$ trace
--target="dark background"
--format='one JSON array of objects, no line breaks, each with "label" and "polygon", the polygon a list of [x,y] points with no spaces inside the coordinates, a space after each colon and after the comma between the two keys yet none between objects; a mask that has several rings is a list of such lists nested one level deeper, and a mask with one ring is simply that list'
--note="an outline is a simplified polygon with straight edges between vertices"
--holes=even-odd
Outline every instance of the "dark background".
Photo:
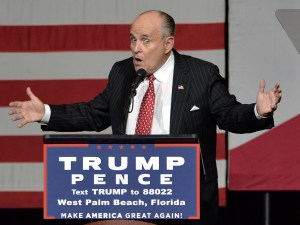
[{"label": "dark background", "polygon": [[[254,192],[242,192],[228,191],[227,196],[227,206],[220,208],[218,220],[218,225],[266,225],[265,216],[265,193],[260,191]],[[300,192],[292,191],[288,192],[284,191],[285,192],[269,192],[270,199],[269,216],[269,225],[300,225],[300,209],[299,205],[300,199]],[[49,225],[58,225],[62,224],[67,225],[81,225],[94,221],[92,220],[43,220],[43,209],[0,209],[0,224],[7,225],[28,224],[33,225],[37,224],[42,225],[44,224]]]}]

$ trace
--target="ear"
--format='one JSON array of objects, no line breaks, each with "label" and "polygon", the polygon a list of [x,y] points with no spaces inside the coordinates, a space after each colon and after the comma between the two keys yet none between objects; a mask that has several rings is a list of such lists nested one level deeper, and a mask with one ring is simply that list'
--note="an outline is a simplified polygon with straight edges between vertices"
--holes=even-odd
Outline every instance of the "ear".
[{"label": "ear", "polygon": [[173,49],[174,45],[174,37],[172,36],[168,36],[167,38],[166,36],[165,43],[165,54],[167,54]]}]

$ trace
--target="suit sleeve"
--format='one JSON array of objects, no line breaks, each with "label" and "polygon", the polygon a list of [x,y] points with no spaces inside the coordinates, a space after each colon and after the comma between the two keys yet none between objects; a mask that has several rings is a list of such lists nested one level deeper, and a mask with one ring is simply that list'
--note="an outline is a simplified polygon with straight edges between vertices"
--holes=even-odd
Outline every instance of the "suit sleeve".
[{"label": "suit sleeve", "polygon": [[273,128],[274,122],[273,117],[262,119],[257,119],[254,110],[255,104],[242,104],[238,102],[235,96],[230,94],[223,78],[219,75],[219,71],[217,67],[213,66],[211,70],[212,76],[209,85],[210,106],[211,112],[219,128],[235,133],[247,133],[254,132],[260,130]]},{"label": "suit sleeve", "polygon": [[103,92],[98,95],[92,100],[88,102],[83,102],[71,104],[55,105],[50,105],[51,111],[51,115],[49,123],[46,125],[42,125],[41,127],[43,131],[59,131],[63,132],[84,131],[101,131],[105,129],[111,125],[110,110],[110,104],[109,106],[110,98],[110,89],[111,84],[110,83],[111,77],[113,73],[113,68],[111,72],[110,72],[108,84]]}]

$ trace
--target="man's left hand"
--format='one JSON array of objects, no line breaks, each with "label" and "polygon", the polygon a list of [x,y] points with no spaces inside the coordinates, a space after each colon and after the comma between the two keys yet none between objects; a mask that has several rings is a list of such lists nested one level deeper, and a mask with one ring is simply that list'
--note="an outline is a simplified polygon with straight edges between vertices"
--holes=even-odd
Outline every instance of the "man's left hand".
[{"label": "man's left hand", "polygon": [[278,84],[277,82],[271,91],[265,92],[265,80],[261,80],[258,95],[257,93],[256,103],[257,111],[260,116],[264,117],[268,117],[268,116],[273,114],[273,113],[277,108],[278,103],[281,101],[282,93],[279,82]]}]

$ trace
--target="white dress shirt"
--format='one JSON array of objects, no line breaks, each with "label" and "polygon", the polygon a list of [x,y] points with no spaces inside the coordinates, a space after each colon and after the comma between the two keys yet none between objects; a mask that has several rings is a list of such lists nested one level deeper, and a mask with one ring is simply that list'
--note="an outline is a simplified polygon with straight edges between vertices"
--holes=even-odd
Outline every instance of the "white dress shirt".
[{"label": "white dress shirt", "polygon": [[[172,52],[168,59],[162,67],[154,73],[155,78],[154,82],[155,96],[155,103],[153,121],[152,127],[151,134],[170,134],[170,125],[171,103],[172,91],[174,66],[175,64],[173,52]],[[140,106],[144,95],[148,88],[149,84],[149,80],[147,77],[139,86],[136,91],[138,92],[134,98],[133,104],[133,108],[132,112],[128,114],[128,118],[126,128],[126,134],[135,134],[135,129],[138,117]],[[130,108],[132,108],[132,102]]]}]

